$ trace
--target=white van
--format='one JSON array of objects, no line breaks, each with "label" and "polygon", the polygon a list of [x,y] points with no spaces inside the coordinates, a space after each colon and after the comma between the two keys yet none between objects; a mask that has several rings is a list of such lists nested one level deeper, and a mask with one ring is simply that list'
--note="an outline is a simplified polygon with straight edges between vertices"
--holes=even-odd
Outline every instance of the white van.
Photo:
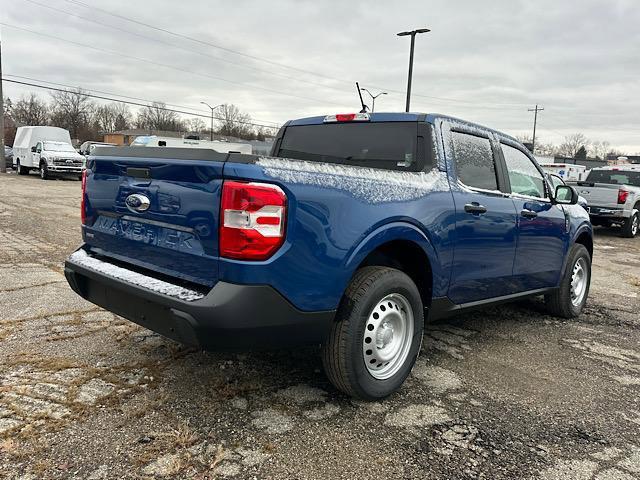
[{"label": "white van", "polygon": [[130,146],[135,147],[167,147],[194,148],[211,149],[220,153],[232,153],[252,154],[252,146],[248,143],[236,143],[220,141],[201,140],[185,138],[163,137],[152,135],[146,136],[139,136],[132,142]]},{"label": "white van", "polygon": [[584,165],[572,164],[548,163],[543,163],[539,162],[540,166],[548,173],[557,175],[565,181],[581,181],[588,175],[588,171]]},{"label": "white van", "polygon": [[13,166],[20,175],[27,175],[31,169],[39,169],[41,178],[46,179],[56,175],[76,175],[80,177],[85,167],[85,159],[72,146],[69,132],[61,128],[46,126],[30,126],[17,128],[14,144]]}]

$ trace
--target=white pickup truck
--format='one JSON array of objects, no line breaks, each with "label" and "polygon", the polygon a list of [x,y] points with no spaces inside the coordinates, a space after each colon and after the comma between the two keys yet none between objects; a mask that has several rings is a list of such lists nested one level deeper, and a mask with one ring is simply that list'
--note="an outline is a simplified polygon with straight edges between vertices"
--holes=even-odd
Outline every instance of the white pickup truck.
[{"label": "white pickup truck", "polygon": [[69,132],[61,128],[48,126],[24,126],[17,129],[14,145],[13,165],[20,175],[26,175],[31,170],[38,170],[42,179],[46,180],[55,176],[64,175],[73,175],[80,178],[85,167],[85,158],[78,153],[72,146]]},{"label": "white pickup truck", "polygon": [[622,236],[631,238],[636,236],[640,230],[640,165],[619,165],[621,166],[593,168],[584,181],[575,182],[578,194],[587,200],[590,217],[593,225],[600,226],[622,226]]}]

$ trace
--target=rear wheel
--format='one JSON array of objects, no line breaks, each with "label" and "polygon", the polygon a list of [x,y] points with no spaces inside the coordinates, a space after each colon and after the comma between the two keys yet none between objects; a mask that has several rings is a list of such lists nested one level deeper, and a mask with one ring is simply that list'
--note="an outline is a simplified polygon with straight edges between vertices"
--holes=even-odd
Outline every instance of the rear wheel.
[{"label": "rear wheel", "polygon": [[16,169],[19,175],[26,175],[29,173],[29,169],[20,165],[20,161],[18,159],[16,162]]},{"label": "rear wheel", "polygon": [[357,272],[344,295],[329,337],[323,347],[323,362],[327,375],[335,387],[348,395],[367,400],[374,400],[386,397],[396,391],[408,376],[418,356],[422,340],[424,321],[423,307],[419,291],[410,277],[398,270],[385,267],[365,267]]},{"label": "rear wheel", "polygon": [[574,318],[580,315],[586,303],[590,285],[591,273],[591,258],[587,248],[580,244],[574,244],[570,250],[565,272],[561,281],[559,288],[554,292],[545,296],[545,300],[547,308],[552,315],[565,318]]},{"label": "rear wheel", "polygon": [[640,213],[637,208],[634,208],[631,216],[625,223],[622,227],[622,237],[632,238],[638,235],[640,228]]}]

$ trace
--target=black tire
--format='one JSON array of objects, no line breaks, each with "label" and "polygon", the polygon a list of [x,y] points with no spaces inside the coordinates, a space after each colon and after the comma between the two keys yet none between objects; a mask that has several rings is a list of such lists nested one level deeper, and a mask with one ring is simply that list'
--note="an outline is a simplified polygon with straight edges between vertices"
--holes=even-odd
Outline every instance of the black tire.
[{"label": "black tire", "polygon": [[40,178],[43,180],[47,180],[51,178],[50,173],[49,175],[47,164],[43,161],[40,165]]},{"label": "black tire", "polygon": [[18,160],[17,159],[16,165],[16,169],[19,175],[28,175],[29,171],[29,169],[20,165],[20,161]]},{"label": "black tire", "polygon": [[621,233],[623,237],[628,238],[633,238],[639,234],[640,228],[640,213],[638,207],[639,206],[635,206],[633,212],[631,216],[625,223],[622,227]]},{"label": "black tire", "polygon": [[[586,247],[580,244],[574,244],[570,250],[565,270],[558,289],[552,293],[545,296],[545,302],[549,313],[555,316],[563,318],[574,318],[579,316],[586,303],[590,287],[591,273],[591,257]],[[578,262],[583,262],[587,275],[584,293],[581,297],[581,301],[574,305],[572,298],[572,282],[575,268]]]},{"label": "black tire", "polygon": [[[384,267],[364,267],[356,272],[342,299],[328,338],[322,349],[322,357],[325,371],[329,379],[336,388],[348,395],[365,400],[377,400],[388,396],[398,390],[409,374],[420,351],[424,326],[424,314],[422,301],[417,287],[408,275],[396,269]],[[366,339],[365,332],[372,315],[376,315],[376,309],[383,308],[381,301],[392,295],[396,295],[405,300],[412,313],[413,321],[409,321],[410,315],[395,303],[395,309],[400,316],[404,318],[407,326],[412,325],[412,334],[407,327],[406,340],[400,343],[406,346],[406,357],[400,355],[396,363],[398,370],[388,378],[380,379],[374,377],[367,366],[365,358],[372,350],[363,351],[363,343]],[[394,315],[394,308],[390,308],[386,315]],[[393,339],[394,330],[390,331]]]}]

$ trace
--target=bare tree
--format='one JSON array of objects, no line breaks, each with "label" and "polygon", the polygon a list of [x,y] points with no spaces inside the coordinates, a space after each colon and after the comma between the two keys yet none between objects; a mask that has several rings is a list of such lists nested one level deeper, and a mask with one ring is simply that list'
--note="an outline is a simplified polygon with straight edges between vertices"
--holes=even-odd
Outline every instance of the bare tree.
[{"label": "bare tree", "polygon": [[74,91],[66,91],[56,92],[52,94],[53,100],[53,111],[51,116],[52,124],[67,129],[70,133],[72,138],[77,139],[91,138],[95,135],[92,130],[92,118],[95,107],[90,98],[79,88]]},{"label": "bare tree", "polygon": [[596,141],[591,144],[591,148],[589,150],[592,155],[597,158],[605,159],[607,154],[611,148],[610,142],[605,141]]},{"label": "bare tree", "polygon": [[139,111],[136,121],[137,128],[146,128],[152,130],[181,131],[185,129],[182,121],[176,112],[172,111],[166,109],[166,104],[161,102],[153,102],[153,104]]},{"label": "bare tree", "polygon": [[11,108],[10,114],[18,126],[28,126],[47,125],[49,118],[49,109],[48,105],[34,94],[31,94],[27,97],[21,97]]},{"label": "bare tree", "polygon": [[581,146],[587,148],[590,144],[590,142],[586,136],[581,133],[574,133],[576,134],[569,135],[565,137],[565,141],[559,146],[559,153],[565,156],[569,157],[574,158]]},{"label": "bare tree", "polygon": [[241,112],[238,107],[232,104],[225,104],[218,110],[220,125],[218,134],[232,136],[242,138],[253,138],[254,136],[251,126],[249,124],[251,117],[247,114]]},{"label": "bare tree", "polygon": [[192,133],[199,134],[208,129],[204,121],[200,118],[196,118],[188,119],[185,123],[186,130]]},{"label": "bare tree", "polygon": [[115,131],[127,129],[131,122],[131,112],[126,104],[117,102],[119,103],[112,103],[100,106],[96,108],[95,113],[94,120],[100,131],[110,133]]}]

